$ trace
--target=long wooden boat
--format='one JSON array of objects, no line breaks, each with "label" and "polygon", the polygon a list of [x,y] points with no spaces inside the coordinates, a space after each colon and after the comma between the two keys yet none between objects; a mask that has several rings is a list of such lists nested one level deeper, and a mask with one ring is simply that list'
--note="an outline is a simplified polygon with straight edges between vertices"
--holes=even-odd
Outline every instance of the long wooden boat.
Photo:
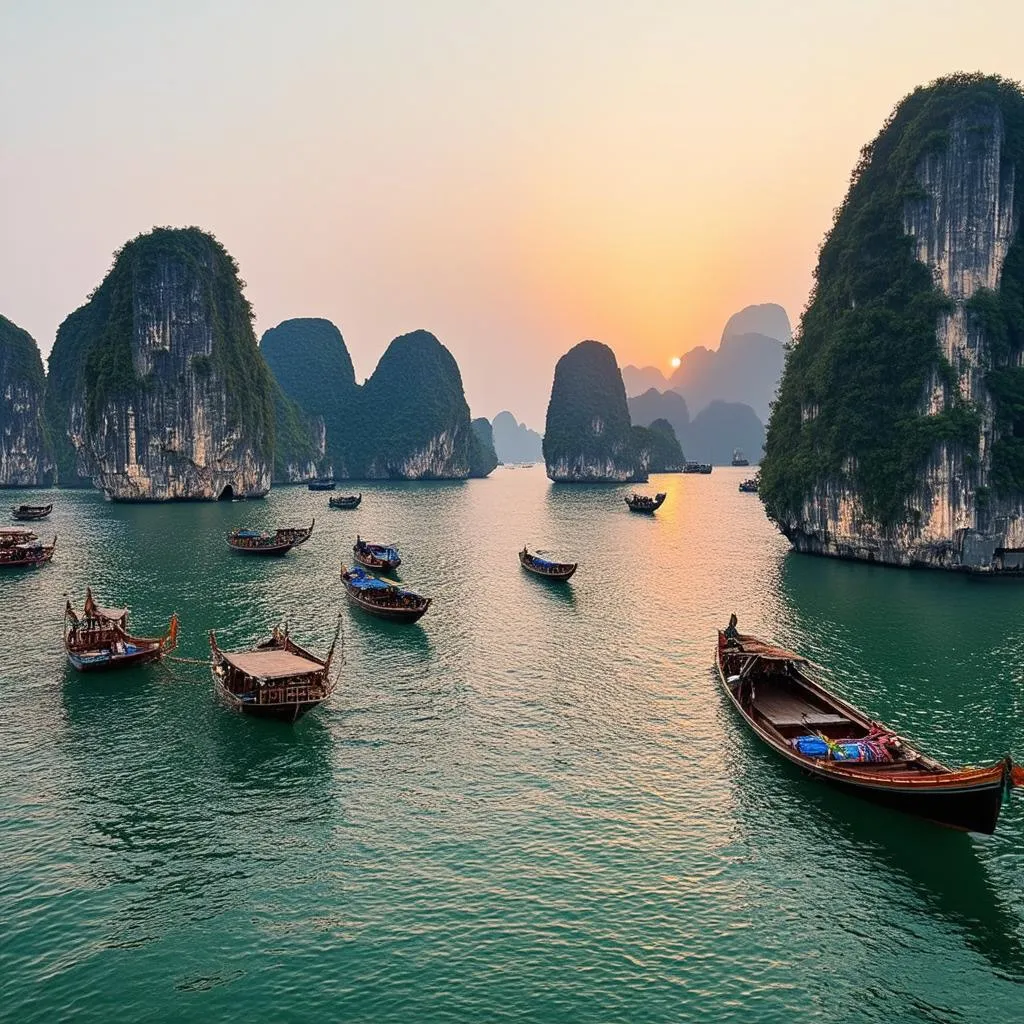
[{"label": "long wooden boat", "polygon": [[128,608],[104,608],[95,602],[90,588],[87,588],[83,611],[80,617],[73,609],[70,600],[66,602],[64,625],[64,645],[69,663],[80,672],[96,671],[136,666],[158,661],[175,649],[178,630],[178,617],[176,613],[171,616],[167,631],[162,637],[138,637],[128,633]]},{"label": "long wooden boat", "polygon": [[996,826],[1004,796],[1012,786],[1024,785],[1024,770],[1008,757],[988,767],[954,770],[919,752],[909,742],[826,689],[813,675],[807,659],[749,635],[730,641],[720,631],[716,659],[720,682],[730,701],[751,728],[772,749],[810,775],[859,796],[956,829],[991,834]]},{"label": "long wooden boat", "polygon": [[750,478],[741,482],[738,488],[740,493],[757,493],[758,489],[758,481],[754,478]]},{"label": "long wooden boat", "polygon": [[569,580],[577,569],[579,563],[565,563],[553,561],[540,557],[536,554],[531,554],[525,546],[519,553],[520,564],[528,571],[547,580],[562,582]]},{"label": "long wooden boat", "polygon": [[281,555],[306,542],[312,533],[315,523],[315,518],[308,528],[279,528],[273,533],[248,529],[235,529],[226,536],[227,544],[232,548],[247,554],[270,555]]},{"label": "long wooden boat", "polygon": [[367,543],[357,536],[357,540],[353,548],[353,558],[361,566],[377,571],[396,571],[401,564],[401,558],[397,549],[392,545],[382,545]]},{"label": "long wooden boat", "polygon": [[21,521],[36,521],[44,519],[51,514],[53,507],[52,503],[44,506],[37,506],[24,504],[11,507],[11,514],[13,519]]},{"label": "long wooden boat", "polygon": [[710,474],[713,468],[711,464],[695,462],[685,462],[682,472],[688,474]]},{"label": "long wooden boat", "polygon": [[50,545],[45,545],[32,530],[21,527],[2,527],[0,531],[0,568],[17,567],[33,567],[48,563],[52,558],[58,542],[55,535]]},{"label": "long wooden boat", "polygon": [[336,482],[328,479],[329,480],[317,480],[309,481],[307,486],[310,491],[330,491],[334,490],[336,486]]},{"label": "long wooden boat", "polygon": [[424,615],[431,603],[432,598],[426,598],[400,587],[393,582],[381,579],[357,566],[343,571],[341,575],[350,603],[368,613],[393,622],[405,624],[414,623]]},{"label": "long wooden boat", "polygon": [[358,507],[361,502],[361,492],[357,495],[338,496],[329,498],[329,506],[338,509],[354,509]]},{"label": "long wooden boat", "polygon": [[631,512],[653,515],[664,502],[667,495],[663,492],[659,492],[654,496],[644,495],[633,493],[625,497],[624,500]]},{"label": "long wooden boat", "polygon": [[334,692],[336,681],[331,675],[331,666],[341,625],[340,616],[334,637],[326,656],[321,658],[293,641],[287,628],[274,627],[269,639],[248,650],[227,653],[219,648],[214,630],[209,633],[211,652],[211,671],[217,695],[231,708],[252,716],[294,723],[310,711],[327,700]]}]

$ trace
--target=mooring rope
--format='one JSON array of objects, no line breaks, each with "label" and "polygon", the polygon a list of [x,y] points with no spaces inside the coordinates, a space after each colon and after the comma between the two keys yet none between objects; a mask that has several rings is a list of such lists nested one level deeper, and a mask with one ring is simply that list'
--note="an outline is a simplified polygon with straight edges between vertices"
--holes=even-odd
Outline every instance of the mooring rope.
[{"label": "mooring rope", "polygon": [[164,659],[166,661],[170,661],[180,663],[194,664],[209,665],[209,659],[187,658],[167,655]]}]

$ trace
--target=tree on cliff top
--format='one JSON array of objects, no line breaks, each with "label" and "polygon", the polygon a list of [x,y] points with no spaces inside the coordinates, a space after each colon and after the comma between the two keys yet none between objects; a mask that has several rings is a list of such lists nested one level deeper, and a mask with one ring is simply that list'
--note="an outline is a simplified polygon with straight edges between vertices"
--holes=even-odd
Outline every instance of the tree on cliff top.
[{"label": "tree on cliff top", "polygon": [[[991,111],[998,110],[1005,129],[1003,160],[1015,167],[1017,194],[1024,194],[1024,96],[1018,86],[1000,78],[960,74],[917,89],[899,103],[876,138],[863,149],[844,202],[821,248],[812,294],[787,357],[784,375],[769,423],[759,490],[768,514],[780,523],[795,517],[816,486],[832,479],[856,490],[867,516],[887,527],[905,521],[916,476],[938,441],[960,442],[970,451],[978,451],[978,412],[960,399],[956,371],[942,356],[936,339],[938,317],[950,309],[950,300],[935,285],[929,268],[917,260],[914,239],[906,233],[904,215],[930,200],[916,175],[925,157],[946,152],[954,119],[965,119],[969,135],[981,141],[991,130]],[[1020,302],[1024,280],[1020,231],[1004,264],[999,315],[1016,323],[1018,348],[1024,325]],[[939,415],[925,415],[922,402],[927,382],[935,372],[954,398]]]},{"label": "tree on cliff top", "polygon": [[543,455],[549,467],[563,459],[583,459],[588,463],[604,462],[610,459],[626,469],[637,465],[638,457],[632,437],[630,417],[623,383],[614,352],[607,346],[592,339],[579,343],[561,357],[556,365],[543,442]]}]

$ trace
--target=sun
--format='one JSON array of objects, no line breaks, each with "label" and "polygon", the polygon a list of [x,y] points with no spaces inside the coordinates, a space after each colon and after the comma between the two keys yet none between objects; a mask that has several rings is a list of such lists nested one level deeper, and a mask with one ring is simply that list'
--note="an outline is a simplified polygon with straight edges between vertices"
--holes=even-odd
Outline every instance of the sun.
[{"label": "sun", "polygon": [[681,364],[681,358],[677,356],[671,358],[670,362],[672,367],[677,369]]}]

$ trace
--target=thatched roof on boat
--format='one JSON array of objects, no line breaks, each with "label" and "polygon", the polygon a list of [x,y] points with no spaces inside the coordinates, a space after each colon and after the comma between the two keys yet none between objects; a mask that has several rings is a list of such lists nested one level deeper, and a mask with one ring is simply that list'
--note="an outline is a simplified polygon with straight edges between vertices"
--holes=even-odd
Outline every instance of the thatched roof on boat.
[{"label": "thatched roof on boat", "polygon": [[272,680],[308,674],[322,671],[324,666],[318,662],[308,659],[287,651],[275,650],[220,653],[224,660],[243,674],[262,680]]},{"label": "thatched roof on boat", "polygon": [[808,661],[805,657],[792,651],[779,647],[753,636],[740,635],[739,640],[740,649],[742,653],[754,655],[766,660],[777,660],[803,662]]}]

